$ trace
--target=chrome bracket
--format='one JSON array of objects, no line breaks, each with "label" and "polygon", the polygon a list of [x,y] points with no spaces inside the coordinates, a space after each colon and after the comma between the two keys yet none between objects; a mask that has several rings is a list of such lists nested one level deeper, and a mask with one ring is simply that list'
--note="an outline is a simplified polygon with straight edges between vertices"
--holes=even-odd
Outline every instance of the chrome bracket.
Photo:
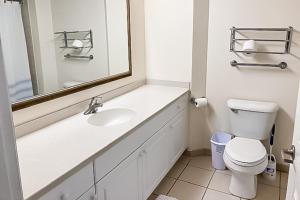
[{"label": "chrome bracket", "polygon": [[238,113],[238,109],[232,109],[231,107],[231,111],[236,114]]}]

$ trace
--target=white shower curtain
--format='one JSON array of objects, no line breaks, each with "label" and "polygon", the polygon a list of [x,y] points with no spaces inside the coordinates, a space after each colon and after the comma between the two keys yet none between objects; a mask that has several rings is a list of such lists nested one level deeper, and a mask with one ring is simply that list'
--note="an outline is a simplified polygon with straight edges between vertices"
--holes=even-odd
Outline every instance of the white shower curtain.
[{"label": "white shower curtain", "polygon": [[20,4],[17,2],[10,2],[4,3],[4,1],[0,0],[0,37],[2,45],[2,49],[4,58],[4,62],[7,78],[10,98],[11,102],[15,102],[29,98],[33,96],[32,82],[31,79],[29,64],[24,31]]}]

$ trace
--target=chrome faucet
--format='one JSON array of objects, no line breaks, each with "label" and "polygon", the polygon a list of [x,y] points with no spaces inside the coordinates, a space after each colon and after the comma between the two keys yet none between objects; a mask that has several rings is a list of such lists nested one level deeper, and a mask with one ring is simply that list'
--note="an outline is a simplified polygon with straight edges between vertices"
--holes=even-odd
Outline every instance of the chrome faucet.
[{"label": "chrome faucet", "polygon": [[103,107],[103,103],[98,102],[103,99],[101,98],[103,97],[97,96],[99,97],[93,97],[90,102],[88,109],[84,112],[84,116],[85,115],[93,114],[97,112],[97,108],[102,107]]}]

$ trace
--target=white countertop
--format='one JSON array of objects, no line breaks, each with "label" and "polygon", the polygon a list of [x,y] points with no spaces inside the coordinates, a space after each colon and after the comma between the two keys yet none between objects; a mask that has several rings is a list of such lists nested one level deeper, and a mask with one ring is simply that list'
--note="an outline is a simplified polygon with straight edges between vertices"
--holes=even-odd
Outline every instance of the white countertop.
[{"label": "white countertop", "polygon": [[146,85],[109,101],[104,103],[104,107],[99,110],[104,110],[114,108],[126,108],[135,111],[136,115],[130,122],[115,126],[107,127],[99,127],[88,124],[87,119],[91,116],[86,116],[81,113],[58,122],[40,130],[34,132],[17,140],[17,145],[20,169],[24,198],[27,199],[33,195],[45,189],[50,184],[54,182],[71,170],[83,163],[140,124],[155,114],[188,91],[186,88],[170,87],[154,85]]}]

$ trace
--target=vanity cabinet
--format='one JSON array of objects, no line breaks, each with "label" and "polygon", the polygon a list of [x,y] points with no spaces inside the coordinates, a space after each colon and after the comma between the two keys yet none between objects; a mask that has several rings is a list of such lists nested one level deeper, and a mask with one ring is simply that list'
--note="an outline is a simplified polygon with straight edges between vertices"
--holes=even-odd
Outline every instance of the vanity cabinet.
[{"label": "vanity cabinet", "polygon": [[188,94],[185,94],[163,109],[140,125],[111,145],[89,164],[67,178],[43,196],[38,200],[134,200],[146,200],[165,176],[187,147],[188,121]]},{"label": "vanity cabinet", "polygon": [[[99,180],[96,185],[98,200],[118,200],[122,199],[127,200],[146,200],[158,185],[185,150],[187,146],[188,121],[187,100],[185,95],[172,104],[168,109],[161,111],[160,115],[164,116],[165,112],[171,111],[171,115],[166,115],[170,117],[162,126],[157,127],[164,118],[162,118],[159,122],[155,116],[156,125],[154,122],[150,128],[146,124],[137,130],[137,136],[145,135],[150,129],[152,132],[151,137],[147,139],[125,159],[103,177],[98,176],[96,175],[104,174],[103,170],[107,164],[103,163],[104,166],[101,169],[101,156],[95,160],[95,166],[96,180]],[[123,152],[121,144],[120,148],[111,147],[114,149],[118,149],[119,153]],[[129,150],[128,147],[123,150]],[[133,132],[132,136],[136,134]],[[153,131],[158,129],[158,131]]]}]

